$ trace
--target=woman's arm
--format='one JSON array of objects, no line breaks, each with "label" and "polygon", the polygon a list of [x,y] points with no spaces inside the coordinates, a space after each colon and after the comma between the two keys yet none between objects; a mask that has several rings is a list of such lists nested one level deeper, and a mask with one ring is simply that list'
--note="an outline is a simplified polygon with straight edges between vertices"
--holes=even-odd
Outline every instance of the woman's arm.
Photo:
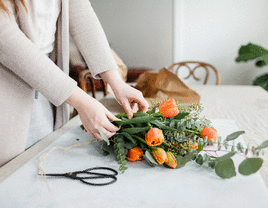
[{"label": "woman's arm", "polygon": [[[69,97],[76,87],[77,83],[66,74],[37,47],[19,28],[15,18],[16,14],[12,13],[8,15],[5,11],[0,10],[0,63],[8,69],[6,70],[10,70],[17,75],[32,87],[43,94],[51,102],[56,106],[61,104]],[[9,1],[4,1],[7,5],[8,9],[12,12],[12,7]]]}]

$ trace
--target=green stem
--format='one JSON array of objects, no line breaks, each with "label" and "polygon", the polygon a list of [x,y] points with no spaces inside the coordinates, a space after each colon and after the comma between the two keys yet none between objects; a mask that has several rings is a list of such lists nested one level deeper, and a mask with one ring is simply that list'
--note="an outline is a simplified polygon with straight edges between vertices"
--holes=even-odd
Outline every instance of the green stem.
[{"label": "green stem", "polygon": [[143,139],[138,136],[134,135],[131,136],[135,138],[138,140],[143,143],[147,145],[147,142]]},{"label": "green stem", "polygon": [[191,130],[189,129],[185,129],[184,131],[189,133],[193,133],[197,135],[198,135],[202,134],[198,131]]},{"label": "green stem", "polygon": [[154,116],[161,115],[161,112],[157,112],[150,114],[150,116]]}]

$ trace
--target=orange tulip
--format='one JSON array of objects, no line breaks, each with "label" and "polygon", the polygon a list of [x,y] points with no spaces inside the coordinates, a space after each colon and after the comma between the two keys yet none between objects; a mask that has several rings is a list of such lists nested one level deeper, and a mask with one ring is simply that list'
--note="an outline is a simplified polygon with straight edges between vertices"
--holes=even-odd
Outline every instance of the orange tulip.
[{"label": "orange tulip", "polygon": [[142,149],[138,147],[133,147],[135,148],[130,149],[128,152],[126,159],[132,162],[139,160],[143,160],[143,151]]},{"label": "orange tulip", "polygon": [[153,150],[152,154],[153,156],[159,164],[163,164],[163,163],[168,161],[168,158],[166,153],[164,149],[160,148],[156,148],[158,149]]},{"label": "orange tulip", "polygon": [[174,99],[166,101],[162,104],[161,105],[159,109],[160,112],[163,117],[172,117],[176,116],[179,112],[178,106],[176,104]]},{"label": "orange tulip", "polygon": [[218,134],[218,133],[216,129],[212,128],[205,128],[201,130],[201,137],[204,139],[207,135],[207,140],[210,141],[211,141],[213,138],[215,145],[217,140]]},{"label": "orange tulip", "polygon": [[145,138],[146,142],[148,146],[158,146],[162,144],[164,140],[164,136],[162,130],[161,130],[157,128],[153,128],[151,129],[146,133]]},{"label": "orange tulip", "polygon": [[165,164],[174,169],[175,168],[177,167],[177,162],[174,155],[170,152],[167,152],[166,154],[168,159],[166,163],[165,161]]}]

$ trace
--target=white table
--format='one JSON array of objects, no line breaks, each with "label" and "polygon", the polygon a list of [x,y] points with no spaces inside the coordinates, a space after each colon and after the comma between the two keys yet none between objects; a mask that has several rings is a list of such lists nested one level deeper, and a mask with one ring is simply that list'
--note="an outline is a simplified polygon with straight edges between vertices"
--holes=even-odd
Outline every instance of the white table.
[{"label": "white table", "polygon": [[[186,166],[181,169],[167,169],[160,166],[152,168],[143,161],[128,164],[129,168],[125,173],[117,175],[118,181],[115,183],[105,187],[97,187],[85,185],[79,181],[61,178],[55,178],[44,180],[38,174],[39,157],[56,146],[66,147],[78,143],[77,138],[79,138],[79,142],[84,142],[92,140],[87,133],[81,130],[78,123],[55,141],[43,151],[33,158],[18,170],[0,184],[0,206],[5,208],[14,207],[26,208],[33,207],[55,207],[59,208],[72,207],[80,208],[83,207],[108,207],[114,208],[125,207],[132,208],[141,207],[148,208],[155,207],[159,208],[170,207],[198,207],[202,208],[213,207],[221,208],[230,207],[240,208],[251,207],[266,208],[268,204],[268,191],[259,173],[249,176],[243,176],[239,174],[234,178],[226,180],[219,178],[212,169],[199,165],[194,162],[189,162]],[[103,156],[100,151],[99,142],[86,146],[80,146],[67,151],[59,150],[55,150],[48,155],[42,166],[43,170],[47,173],[58,173],[82,170],[90,167],[103,166],[118,169],[118,165],[114,158],[113,154],[107,157]],[[214,127],[218,129],[220,135],[224,137],[228,134],[238,130],[234,120],[212,120]],[[236,154],[233,158],[236,165],[245,159]]]},{"label": "white table", "polygon": [[[242,136],[247,143],[258,144],[267,139],[268,131],[267,125],[268,109],[268,93],[259,87],[247,86],[191,86],[191,88],[198,92],[201,96],[201,101],[204,107],[203,115],[210,119],[235,119],[239,130],[245,130],[246,134]],[[80,121],[78,116],[70,121],[67,125],[53,133],[21,155],[16,158],[0,169],[0,182],[5,181],[0,184],[0,188],[6,186],[17,187],[7,182],[16,180],[16,175],[25,168],[30,165],[31,168],[36,168],[35,172],[17,179],[17,183],[22,183],[23,179],[27,180],[36,180],[37,168],[38,164],[35,155],[39,154],[45,148],[52,148],[47,146],[56,141],[53,145],[59,142],[63,145],[61,135],[63,139],[71,128],[71,133],[78,130],[77,126]],[[218,186],[211,186],[212,190],[218,194],[229,189],[230,181],[219,182]],[[106,105],[110,105],[107,107],[116,113],[119,109],[114,100],[109,96],[102,101]],[[268,167],[267,165],[268,155],[264,155],[265,162],[260,172],[267,185],[268,181],[267,173]],[[200,174],[194,172],[193,166],[190,166],[181,173],[185,177],[192,173],[192,177],[196,177]],[[73,182],[60,180],[60,182],[56,182],[52,184],[54,188],[63,184],[64,189],[68,188],[68,184],[77,184],[77,181]],[[145,172],[142,168],[148,167],[141,164],[141,172],[130,171],[126,173],[126,177],[131,177],[131,174],[138,176]],[[208,199],[211,205],[222,208],[225,202],[216,203],[210,196],[203,195]],[[259,185],[256,193],[261,190],[263,195],[267,190],[262,188],[261,182],[261,178],[256,175],[256,180]],[[181,185],[185,187],[187,182],[191,182],[191,176],[183,181],[176,181]],[[54,197],[46,195],[47,188],[38,189],[45,197],[53,197],[50,200]],[[103,163],[112,165],[112,167],[116,167],[116,163],[109,159]],[[97,196],[101,195],[101,189],[99,194],[90,191],[86,193],[90,196]],[[160,169],[161,178],[170,173],[162,172],[165,169]],[[82,152],[78,159],[82,163],[85,159]],[[142,187],[137,180],[133,180],[138,183],[134,185],[142,191]],[[199,190],[204,184],[197,181],[198,186],[194,188]],[[250,181],[249,177],[238,178],[242,183],[244,179]],[[208,183],[212,182],[205,176],[202,179]],[[230,123],[229,131],[233,131],[235,127]],[[203,175],[207,174],[207,170],[199,169]],[[192,200],[200,200],[200,196],[196,199],[195,196],[191,196]],[[35,186],[39,186],[44,181],[39,181]],[[215,173],[209,173],[215,180]],[[186,197],[188,192],[183,192],[182,196]],[[39,197],[38,199],[45,203],[45,198],[43,199]],[[82,198],[82,196],[77,196],[78,201]],[[243,187],[238,181],[237,186]],[[100,156],[94,155],[95,160]],[[243,189],[251,190],[248,186]],[[66,171],[70,167],[66,164]],[[147,197],[152,197],[154,192]],[[121,179],[127,183],[127,179]],[[253,191],[255,183],[252,183]],[[3,189],[1,193],[7,193]],[[133,199],[129,199],[129,202],[133,202]],[[69,202],[70,208],[73,202]],[[223,190],[216,190],[217,187]],[[238,199],[245,196],[238,196]],[[58,207],[55,204],[50,206]],[[30,193],[34,194],[34,189]],[[185,199],[180,199],[183,201],[186,203]],[[89,162],[88,165],[94,165]],[[18,191],[12,190],[18,194]],[[80,167],[78,162],[77,168]],[[175,188],[171,183],[171,187]],[[32,188],[27,186],[24,188]],[[227,196],[231,197],[231,193]],[[110,199],[108,196],[106,201]],[[155,201],[159,201],[157,197]],[[69,146],[67,141],[66,146]],[[80,149],[76,154],[79,154]],[[105,202],[105,197],[102,198]],[[121,184],[122,188],[125,186]],[[191,191],[186,188],[185,190]],[[233,201],[235,196],[232,197]],[[60,196],[66,196],[65,194]],[[69,196],[71,200],[73,198]]]}]

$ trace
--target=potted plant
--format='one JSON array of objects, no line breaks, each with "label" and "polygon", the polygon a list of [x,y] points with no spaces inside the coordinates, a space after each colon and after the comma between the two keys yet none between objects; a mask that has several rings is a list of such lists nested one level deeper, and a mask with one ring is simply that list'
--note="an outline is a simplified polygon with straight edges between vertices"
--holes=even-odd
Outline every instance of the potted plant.
[{"label": "potted plant", "polygon": [[[255,60],[255,65],[258,67],[262,67],[268,65],[268,50],[260,46],[255,44],[250,43],[246,45],[242,45],[239,50],[238,57],[236,58],[236,62],[246,62],[251,60]],[[267,91],[268,91],[268,73],[266,73],[264,74],[259,76],[253,81],[253,85],[257,85],[262,87],[263,88]]]}]

